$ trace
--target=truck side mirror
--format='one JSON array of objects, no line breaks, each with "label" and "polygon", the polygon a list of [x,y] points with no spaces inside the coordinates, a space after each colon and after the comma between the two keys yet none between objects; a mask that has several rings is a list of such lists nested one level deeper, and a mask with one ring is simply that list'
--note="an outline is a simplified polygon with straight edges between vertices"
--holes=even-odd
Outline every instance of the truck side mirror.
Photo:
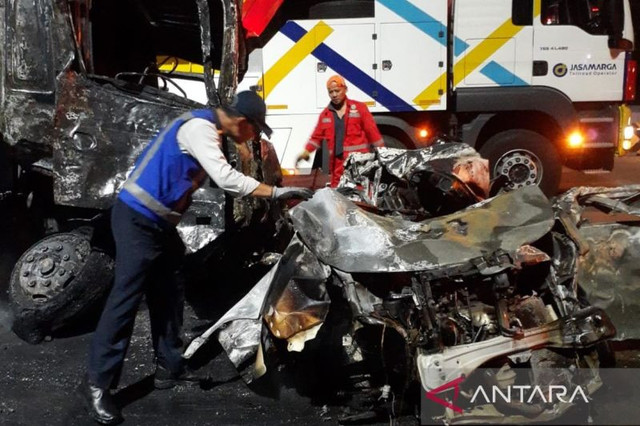
[{"label": "truck side mirror", "polygon": [[627,39],[620,37],[610,36],[608,40],[608,47],[611,49],[618,49],[626,51],[633,51],[633,42]]},{"label": "truck side mirror", "polygon": [[633,42],[622,37],[625,19],[623,0],[609,0],[606,6],[607,28],[607,33],[609,36],[608,43],[608,47],[612,49],[618,49],[628,51],[633,50]]}]

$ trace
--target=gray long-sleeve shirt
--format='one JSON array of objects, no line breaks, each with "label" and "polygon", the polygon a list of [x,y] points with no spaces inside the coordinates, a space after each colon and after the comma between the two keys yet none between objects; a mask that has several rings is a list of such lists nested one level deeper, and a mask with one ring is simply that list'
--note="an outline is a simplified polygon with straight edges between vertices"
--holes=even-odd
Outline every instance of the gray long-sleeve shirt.
[{"label": "gray long-sleeve shirt", "polygon": [[238,171],[228,163],[223,153],[221,137],[215,124],[207,120],[199,118],[193,118],[184,123],[178,130],[177,139],[181,151],[187,153],[195,158],[218,186],[232,195],[237,196],[245,196],[252,193],[260,184],[257,180]]}]

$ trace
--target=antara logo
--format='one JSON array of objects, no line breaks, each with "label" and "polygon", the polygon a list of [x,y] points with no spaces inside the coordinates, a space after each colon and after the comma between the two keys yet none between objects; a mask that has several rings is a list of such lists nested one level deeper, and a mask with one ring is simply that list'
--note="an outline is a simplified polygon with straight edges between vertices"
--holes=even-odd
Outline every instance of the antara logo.
[{"label": "antara logo", "polygon": [[571,64],[570,71],[614,71],[618,69],[615,63],[601,63],[595,64]]},{"label": "antara logo", "polygon": [[436,396],[436,394],[443,392],[451,388],[454,388],[454,392],[453,403],[457,400],[460,391],[459,387],[460,383],[464,381],[464,377],[462,376],[430,391],[426,391],[426,397],[431,400],[437,403],[453,410],[458,413],[462,413],[464,411],[459,407],[448,401],[443,399]]},{"label": "antara logo", "polygon": [[502,388],[494,385],[490,387],[490,392],[487,392],[483,386],[478,387],[469,402],[474,403],[481,398],[487,403],[495,403],[500,399],[510,404],[513,401],[530,404],[533,402],[543,402],[546,404],[553,404],[557,402],[572,403],[579,397],[586,403],[590,402],[581,386],[576,386],[572,392],[564,385],[537,386],[523,385],[513,385]]},{"label": "antara logo", "polygon": [[[471,404],[477,403],[484,404],[494,404],[500,400],[507,403],[516,402],[525,403],[542,402],[546,404],[553,404],[559,402],[568,403],[572,403],[578,399],[582,399],[586,403],[590,402],[584,389],[579,385],[572,389],[562,385],[539,386],[523,385],[512,385],[502,388],[494,385],[487,388],[481,385],[475,389],[470,400]],[[429,399],[437,403],[458,413],[463,413],[463,409],[454,404],[458,398],[460,391],[460,384],[466,379],[462,376],[428,392],[424,395]],[[435,395],[451,389],[455,390],[451,401],[441,398]]]}]

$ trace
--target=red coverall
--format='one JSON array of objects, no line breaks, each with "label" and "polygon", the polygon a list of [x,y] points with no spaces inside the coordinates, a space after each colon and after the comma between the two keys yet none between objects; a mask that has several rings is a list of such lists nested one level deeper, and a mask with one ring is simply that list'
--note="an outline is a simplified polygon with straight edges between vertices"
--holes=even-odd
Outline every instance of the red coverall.
[{"label": "red coverall", "polygon": [[329,170],[331,174],[331,187],[336,187],[344,170],[344,161],[351,152],[370,152],[373,147],[383,147],[384,143],[381,135],[370,112],[365,104],[351,99],[346,99],[347,109],[343,118],[345,122],[345,132],[343,144],[343,158],[335,157],[335,137],[334,114],[327,106],[321,113],[316,126],[305,148],[308,152],[312,152],[322,146],[322,140],[326,138],[329,150]]}]

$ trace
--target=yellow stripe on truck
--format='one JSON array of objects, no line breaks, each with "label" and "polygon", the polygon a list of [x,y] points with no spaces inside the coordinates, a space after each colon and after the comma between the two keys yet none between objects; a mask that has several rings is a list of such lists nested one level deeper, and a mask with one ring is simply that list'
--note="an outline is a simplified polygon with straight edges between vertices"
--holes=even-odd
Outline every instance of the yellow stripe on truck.
[{"label": "yellow stripe on truck", "polygon": [[543,0],[534,0],[534,18],[536,18],[540,15],[541,11],[541,1]]},{"label": "yellow stripe on truck", "polygon": [[264,75],[258,82],[258,87],[262,87],[262,93],[263,99],[266,99],[273,90],[283,79],[315,49],[333,32],[332,28],[322,21],[320,21],[306,34],[285,53]]},{"label": "yellow stripe on truck", "polygon": [[414,103],[425,109],[430,105],[435,103],[439,103],[444,89],[447,83],[447,74],[443,73],[422,92],[414,99]]},{"label": "yellow stripe on truck", "polygon": [[204,67],[199,64],[190,62],[179,58],[163,56],[156,56],[156,63],[162,65],[159,65],[159,70],[162,72],[174,72],[188,74],[195,74],[200,75],[204,74]]},{"label": "yellow stripe on truck", "polygon": [[[474,71],[506,43],[525,27],[521,26],[514,26],[510,17],[506,21],[455,63],[453,70],[453,87],[457,86],[468,75]],[[443,93],[440,93],[441,88],[446,87],[446,73],[443,73],[425,89],[413,100],[416,105],[419,105],[425,109],[431,104],[440,102],[440,99]],[[540,0],[534,0],[534,19],[538,17],[540,13]]]}]

